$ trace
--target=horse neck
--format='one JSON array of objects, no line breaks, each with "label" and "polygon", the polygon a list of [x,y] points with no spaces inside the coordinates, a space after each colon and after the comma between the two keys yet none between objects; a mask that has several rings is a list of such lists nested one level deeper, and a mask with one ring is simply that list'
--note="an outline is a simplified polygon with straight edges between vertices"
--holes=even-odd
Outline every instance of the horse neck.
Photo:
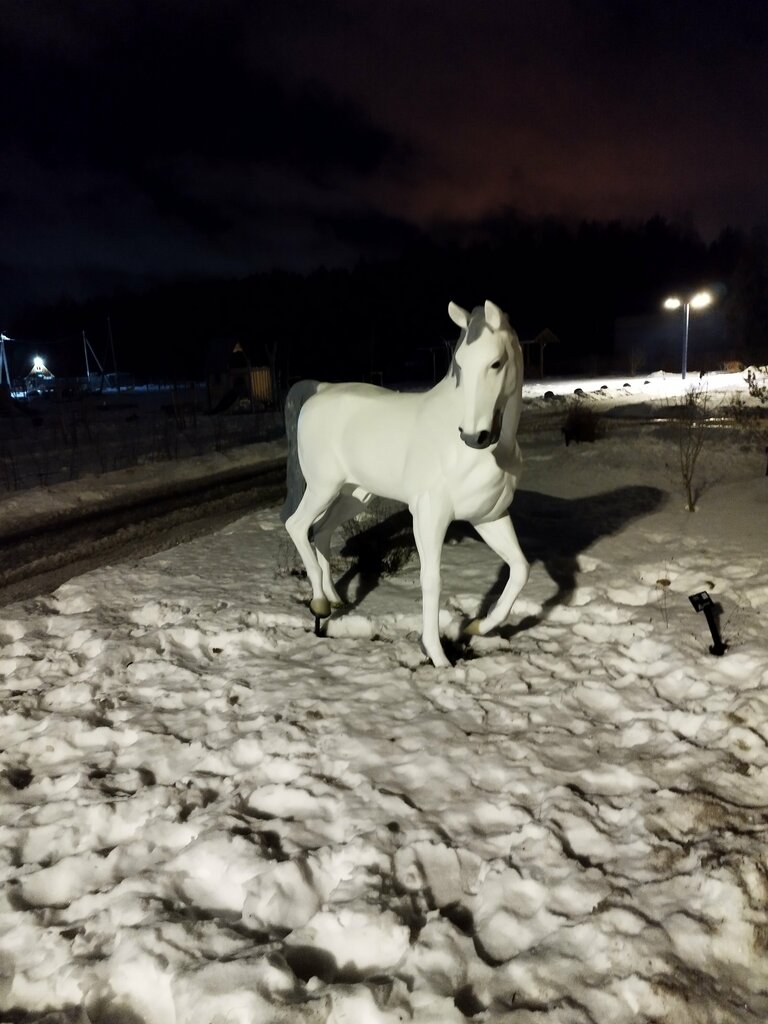
[{"label": "horse neck", "polygon": [[450,368],[445,376],[434,385],[426,394],[430,400],[435,400],[450,406],[455,406],[460,412],[462,405],[462,401],[461,390],[457,383],[457,379]]}]

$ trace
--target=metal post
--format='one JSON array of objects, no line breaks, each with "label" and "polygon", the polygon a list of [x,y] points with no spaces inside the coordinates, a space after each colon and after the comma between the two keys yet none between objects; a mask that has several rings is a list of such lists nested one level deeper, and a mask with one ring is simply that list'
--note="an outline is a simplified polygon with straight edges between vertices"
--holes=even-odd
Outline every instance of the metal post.
[{"label": "metal post", "polygon": [[682,379],[686,380],[687,366],[688,340],[689,326],[689,319],[690,303],[686,302],[684,305],[684,332],[683,341],[682,364]]},{"label": "metal post", "polygon": [[4,371],[7,383],[9,394],[11,393],[12,388],[5,346],[6,340],[10,340],[4,334],[0,334],[0,384],[2,381],[3,370]]}]

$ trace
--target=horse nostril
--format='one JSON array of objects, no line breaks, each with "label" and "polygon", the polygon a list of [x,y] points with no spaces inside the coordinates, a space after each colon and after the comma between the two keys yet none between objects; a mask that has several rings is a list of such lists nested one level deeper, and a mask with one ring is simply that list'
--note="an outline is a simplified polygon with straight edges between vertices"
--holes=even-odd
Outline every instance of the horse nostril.
[{"label": "horse nostril", "polygon": [[476,440],[478,446],[484,446],[487,444],[490,437],[490,432],[485,430],[478,432]]}]

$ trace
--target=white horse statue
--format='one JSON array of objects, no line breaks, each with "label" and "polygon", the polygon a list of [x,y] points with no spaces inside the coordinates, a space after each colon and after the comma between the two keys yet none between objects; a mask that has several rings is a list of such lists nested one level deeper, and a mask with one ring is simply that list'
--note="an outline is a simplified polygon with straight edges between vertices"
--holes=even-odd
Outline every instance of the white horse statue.
[{"label": "white horse statue", "polygon": [[281,516],[304,563],[312,590],[310,609],[319,620],[343,603],[332,582],[329,563],[333,530],[360,512],[373,495],[406,503],[411,511],[421,571],[424,650],[437,668],[450,665],[439,637],[440,566],[442,545],[450,522],[465,519],[509,567],[509,579],[490,613],[467,626],[469,634],[485,634],[505,621],[530,572],[508,514],[523,462],[516,438],[521,410],[523,364],[521,345],[505,314],[489,300],[469,313],[451,301],[448,314],[461,331],[447,375],[429,391],[421,393],[400,393],[367,384],[303,381],[291,387],[286,404],[286,430],[288,437],[288,495]]}]

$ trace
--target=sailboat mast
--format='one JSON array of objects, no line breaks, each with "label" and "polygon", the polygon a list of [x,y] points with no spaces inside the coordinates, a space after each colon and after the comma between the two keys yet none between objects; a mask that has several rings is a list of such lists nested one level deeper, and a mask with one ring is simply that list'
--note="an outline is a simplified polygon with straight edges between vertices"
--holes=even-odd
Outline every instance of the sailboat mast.
[{"label": "sailboat mast", "polygon": [[12,340],[0,332],[0,385],[2,382],[3,373],[4,371],[9,393],[12,391],[11,381],[10,376],[5,344],[7,340]]},{"label": "sailboat mast", "polygon": [[90,373],[88,355],[88,344],[85,332],[83,329],[82,334],[84,351],[86,374],[86,381],[88,385],[90,381]]},{"label": "sailboat mast", "polygon": [[111,325],[111,317],[107,316],[107,321],[109,342],[112,356],[114,374],[115,376],[115,385],[117,390],[120,390],[119,385],[118,374],[115,353],[114,343]]}]

